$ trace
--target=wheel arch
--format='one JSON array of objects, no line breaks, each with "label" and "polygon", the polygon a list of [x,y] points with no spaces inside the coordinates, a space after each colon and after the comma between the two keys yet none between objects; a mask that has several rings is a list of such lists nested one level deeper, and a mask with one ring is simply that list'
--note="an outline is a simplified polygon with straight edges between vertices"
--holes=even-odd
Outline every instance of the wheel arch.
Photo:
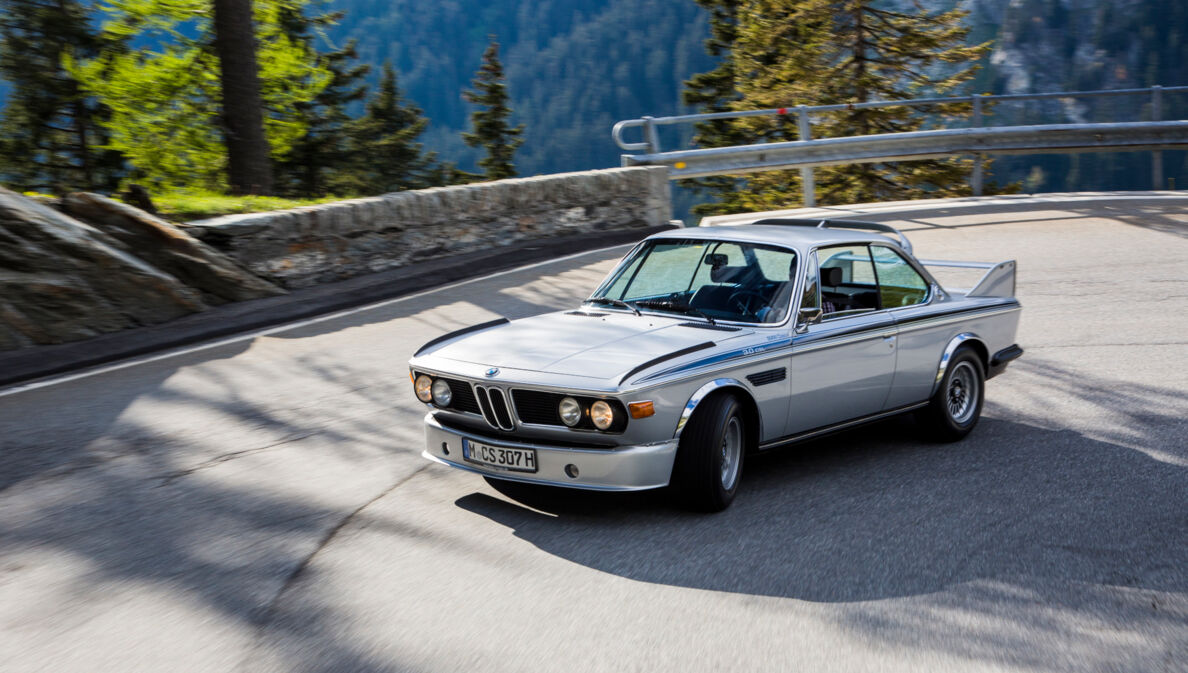
[{"label": "wheel arch", "polygon": [[930,395],[935,393],[944,375],[953,356],[960,347],[970,347],[978,356],[983,368],[983,372],[989,372],[989,351],[983,339],[977,334],[970,332],[963,332],[951,338],[943,352],[938,365],[937,375],[934,381]]},{"label": "wheel arch", "polygon": [[679,439],[684,428],[701,403],[712,396],[727,394],[734,394],[738,399],[743,409],[746,421],[751,431],[747,433],[747,450],[753,450],[758,447],[759,439],[762,435],[762,418],[757,404],[747,387],[738,380],[729,378],[719,378],[708,382],[699,388],[691,397],[683,409],[675,431],[673,437]]}]

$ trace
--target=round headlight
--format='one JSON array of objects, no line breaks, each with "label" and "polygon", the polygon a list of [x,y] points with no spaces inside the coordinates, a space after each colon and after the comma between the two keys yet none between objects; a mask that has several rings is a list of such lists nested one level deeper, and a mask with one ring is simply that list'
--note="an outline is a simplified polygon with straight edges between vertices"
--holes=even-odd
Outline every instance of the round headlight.
[{"label": "round headlight", "polygon": [[614,422],[614,411],[611,405],[604,401],[599,400],[592,404],[590,410],[590,414],[591,420],[596,427],[601,430],[607,430]]},{"label": "round headlight", "polygon": [[564,424],[570,427],[576,426],[581,421],[582,411],[580,404],[573,398],[569,397],[565,397],[559,402],[558,412]]},{"label": "round headlight", "polygon": [[423,402],[428,403],[432,402],[432,394],[431,389],[433,385],[432,377],[422,374],[415,379],[414,386],[417,398]]},{"label": "round headlight", "polygon": [[452,391],[448,383],[442,379],[438,379],[433,382],[431,389],[433,400],[438,406],[448,406],[452,399]]}]

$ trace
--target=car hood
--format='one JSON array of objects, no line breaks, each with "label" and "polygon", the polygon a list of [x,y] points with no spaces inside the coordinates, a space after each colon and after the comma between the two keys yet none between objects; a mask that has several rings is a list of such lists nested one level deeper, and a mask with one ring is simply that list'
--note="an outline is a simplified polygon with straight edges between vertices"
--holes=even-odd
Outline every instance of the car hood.
[{"label": "car hood", "polygon": [[536,371],[602,379],[621,376],[640,364],[664,355],[706,342],[718,342],[752,333],[752,330],[724,331],[687,326],[697,321],[646,314],[642,316],[614,312],[587,314],[559,312],[517,320],[457,339],[431,352],[434,358],[442,358],[490,367]]}]

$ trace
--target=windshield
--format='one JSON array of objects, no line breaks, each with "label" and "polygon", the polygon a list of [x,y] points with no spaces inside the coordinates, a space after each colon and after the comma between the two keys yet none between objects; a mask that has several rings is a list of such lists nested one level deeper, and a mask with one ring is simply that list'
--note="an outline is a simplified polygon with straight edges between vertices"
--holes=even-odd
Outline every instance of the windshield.
[{"label": "windshield", "polygon": [[660,239],[647,242],[635,250],[602,285],[591,299],[606,304],[625,302],[641,309],[678,313],[737,322],[780,323],[787,316],[796,273],[796,255],[794,251],[777,247],[745,243],[697,240]]}]

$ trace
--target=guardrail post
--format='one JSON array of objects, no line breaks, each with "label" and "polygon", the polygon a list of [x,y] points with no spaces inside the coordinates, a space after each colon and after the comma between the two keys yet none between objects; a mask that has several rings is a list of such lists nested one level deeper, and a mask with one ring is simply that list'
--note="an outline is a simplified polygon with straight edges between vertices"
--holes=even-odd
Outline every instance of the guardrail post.
[{"label": "guardrail post", "polygon": [[656,154],[660,152],[660,144],[656,127],[651,116],[644,116],[644,135],[648,148],[647,152],[650,154]]},{"label": "guardrail post", "polygon": [[[805,207],[815,207],[815,178],[813,169],[809,167],[802,167],[800,171],[802,183],[803,202]],[[811,140],[811,130],[809,117],[806,106],[802,104],[797,107],[799,139],[803,141]]]},{"label": "guardrail post", "polygon": [[[982,196],[984,189],[984,180],[983,155],[979,153],[974,155],[975,162],[973,168],[971,178],[971,188],[973,196]],[[971,96],[972,112],[972,121],[973,127],[978,128],[983,127],[982,97],[978,95]]]},{"label": "guardrail post", "polygon": [[[1163,160],[1162,151],[1154,149],[1152,157],[1152,177],[1154,185],[1154,190],[1159,190],[1164,189],[1163,164]],[[1151,114],[1151,121],[1161,121],[1162,93],[1162,87],[1157,85],[1151,88],[1152,97],[1151,100],[1152,109]]]}]

